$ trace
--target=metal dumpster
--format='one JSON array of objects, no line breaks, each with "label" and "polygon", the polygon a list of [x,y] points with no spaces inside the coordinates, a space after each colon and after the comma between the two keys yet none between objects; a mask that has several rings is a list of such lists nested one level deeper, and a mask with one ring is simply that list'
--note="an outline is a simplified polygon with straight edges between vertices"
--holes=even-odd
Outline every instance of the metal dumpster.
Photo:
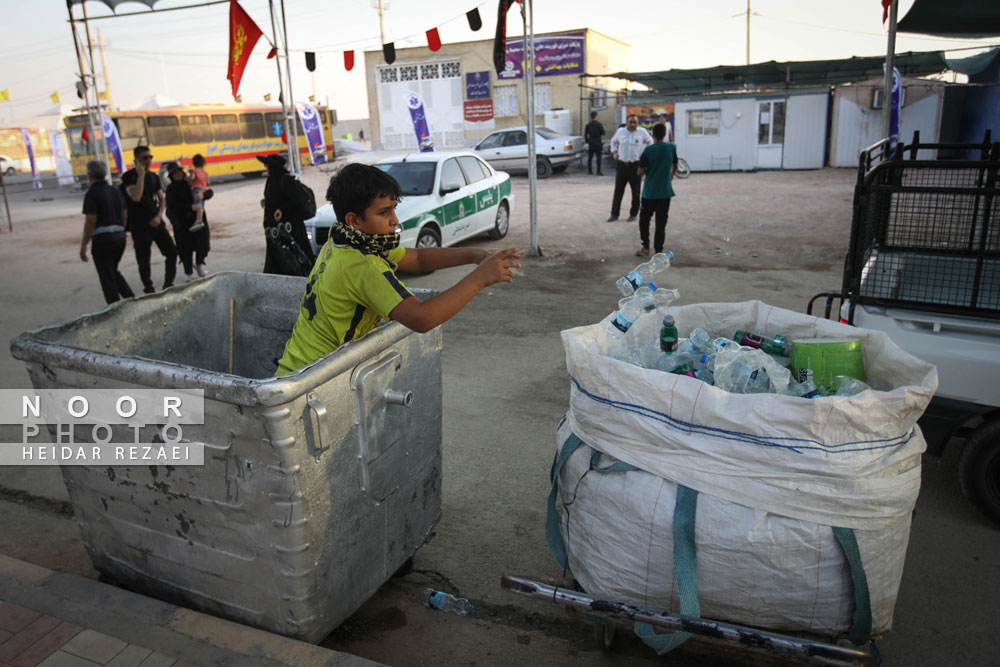
[{"label": "metal dumpster", "polygon": [[[441,512],[441,328],[420,335],[391,322],[293,374],[274,378],[275,365],[295,321],[306,279],[229,271],[156,295],[114,304],[104,310],[17,336],[10,345],[13,356],[26,362],[34,388],[189,388],[205,390],[205,424],[185,426],[184,441],[205,442],[205,466],[62,466],[62,472],[84,540],[95,568],[132,590],[288,636],[317,642],[362,605],[427,539]],[[434,292],[413,290],[422,299]]]}]

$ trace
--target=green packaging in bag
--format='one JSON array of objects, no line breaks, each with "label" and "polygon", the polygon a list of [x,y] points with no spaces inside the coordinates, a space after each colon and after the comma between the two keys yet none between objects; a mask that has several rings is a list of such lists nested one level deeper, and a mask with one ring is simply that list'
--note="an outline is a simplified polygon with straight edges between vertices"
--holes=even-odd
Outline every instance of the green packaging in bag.
[{"label": "green packaging in bag", "polygon": [[791,353],[793,376],[800,382],[804,380],[804,369],[812,369],[814,382],[826,392],[832,391],[835,377],[839,375],[849,376],[862,381],[866,379],[862,352],[861,341],[856,339],[817,338],[792,340]]}]

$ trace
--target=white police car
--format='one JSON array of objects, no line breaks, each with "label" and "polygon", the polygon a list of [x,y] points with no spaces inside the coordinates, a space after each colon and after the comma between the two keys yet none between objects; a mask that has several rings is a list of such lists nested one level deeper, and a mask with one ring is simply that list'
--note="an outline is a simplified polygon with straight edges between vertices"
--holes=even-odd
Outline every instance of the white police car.
[{"label": "white police car", "polygon": [[[515,198],[511,190],[510,176],[505,172],[497,171],[470,151],[413,153],[380,161],[374,165],[393,176],[400,184],[403,194],[396,211],[402,229],[401,244],[405,247],[446,247],[478,234],[486,233],[493,239],[502,239],[507,233]],[[315,217],[304,222],[315,254],[327,240],[330,227],[337,218],[330,203],[317,210]]]}]

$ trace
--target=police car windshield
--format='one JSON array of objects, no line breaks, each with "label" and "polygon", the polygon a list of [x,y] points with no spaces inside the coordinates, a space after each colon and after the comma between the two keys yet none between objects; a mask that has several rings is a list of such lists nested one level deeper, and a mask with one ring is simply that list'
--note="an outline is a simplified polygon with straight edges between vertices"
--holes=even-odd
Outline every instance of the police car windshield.
[{"label": "police car windshield", "polygon": [[437,163],[433,162],[397,162],[399,163],[380,164],[374,165],[395,178],[400,185],[404,195],[427,195],[433,192],[435,171]]}]

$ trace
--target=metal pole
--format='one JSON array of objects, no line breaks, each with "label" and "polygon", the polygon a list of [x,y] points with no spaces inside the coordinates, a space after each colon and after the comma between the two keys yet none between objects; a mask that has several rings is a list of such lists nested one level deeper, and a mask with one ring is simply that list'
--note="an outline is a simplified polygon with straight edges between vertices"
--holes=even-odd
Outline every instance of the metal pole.
[{"label": "metal pole", "polygon": [[[87,15],[85,2],[81,3],[83,15],[83,22],[87,39],[87,43],[89,59],[88,60],[94,92],[95,102],[94,108],[97,119],[101,119],[101,107],[94,64],[93,53],[93,47],[89,30],[89,24]],[[103,119],[100,123],[102,130],[100,142],[96,146],[100,148],[100,154],[99,158],[108,165],[108,173],[110,178],[111,168],[110,170],[111,160],[107,143],[107,139],[103,131]]]},{"label": "metal pole", "polygon": [[104,46],[99,29],[97,30],[97,41],[102,64],[103,75],[105,84],[105,90],[107,94],[108,109],[110,110],[114,109],[113,101],[108,74],[108,70],[105,57]]},{"label": "metal pole", "polygon": [[883,101],[883,137],[888,139],[890,128],[891,105],[892,93],[892,83],[894,64],[894,57],[896,30],[898,0],[892,0],[889,12],[889,26],[887,52],[886,58]]},{"label": "metal pole", "polygon": [[377,8],[379,19],[381,44],[385,45],[384,20],[384,9],[382,0],[377,0]]},{"label": "metal pole", "polygon": [[747,0],[747,7],[746,30],[747,37],[746,38],[746,64],[750,66],[750,33],[751,11],[751,0]]},{"label": "metal pole", "polygon": [[[66,0],[66,4],[74,43],[75,50],[77,55],[80,75],[80,80],[84,87],[83,91],[84,95],[84,103],[87,109],[88,125],[91,140],[96,142],[97,138],[96,128],[90,106],[89,99],[89,88],[86,84],[85,70],[83,57],[79,42],[74,19],[72,13],[72,0]],[[95,149],[94,154],[97,158],[96,143],[94,143]],[[110,176],[110,168],[108,171]]]},{"label": "metal pole", "polygon": [[[280,57],[275,57],[275,62],[278,76],[279,86],[279,100],[282,106],[282,115],[287,127],[287,120],[286,97],[284,93],[284,80],[281,69]],[[273,47],[277,49],[279,40],[276,21],[276,15],[273,0],[269,0],[269,4],[272,26],[272,31],[275,42]],[[289,151],[289,164],[291,167],[291,151]],[[286,138],[290,135],[286,131]]]},{"label": "metal pole", "polygon": [[291,152],[294,156],[292,173],[297,176],[301,176],[301,161],[298,140],[296,117],[297,112],[294,101],[294,96],[292,88],[292,82],[291,65],[289,53],[287,33],[287,26],[284,5],[284,0],[281,0],[281,20],[285,53],[286,69],[289,97],[289,114],[286,121],[286,128],[290,130],[293,150]]},{"label": "metal pole", "polygon": [[525,56],[523,65],[526,90],[528,141],[529,193],[530,236],[530,246],[527,256],[536,257],[543,255],[539,246],[537,215],[537,175],[536,152],[534,71],[535,67],[533,29],[533,0],[525,0],[521,10],[525,25],[524,34]]},{"label": "metal pole", "polygon": [[0,173],[0,188],[2,188],[2,195],[8,222],[8,231],[12,232],[13,230],[11,213],[10,212],[6,186],[2,173]]}]

